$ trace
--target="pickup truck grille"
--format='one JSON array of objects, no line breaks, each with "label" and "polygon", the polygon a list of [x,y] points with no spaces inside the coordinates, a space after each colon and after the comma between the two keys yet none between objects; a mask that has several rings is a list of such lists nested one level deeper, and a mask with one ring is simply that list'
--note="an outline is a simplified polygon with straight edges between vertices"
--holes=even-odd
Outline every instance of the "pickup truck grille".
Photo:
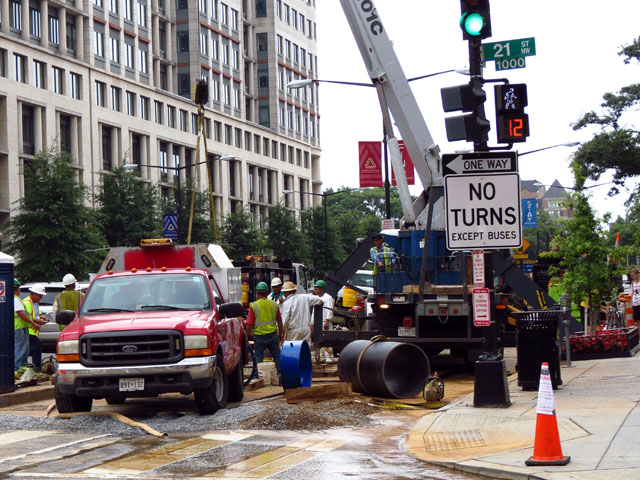
[{"label": "pickup truck grille", "polygon": [[142,331],[110,332],[106,333],[92,333],[83,335],[80,340],[80,362],[87,366],[95,366],[148,365],[162,363],[176,363],[184,358],[184,346],[182,332],[170,330],[146,330]]}]

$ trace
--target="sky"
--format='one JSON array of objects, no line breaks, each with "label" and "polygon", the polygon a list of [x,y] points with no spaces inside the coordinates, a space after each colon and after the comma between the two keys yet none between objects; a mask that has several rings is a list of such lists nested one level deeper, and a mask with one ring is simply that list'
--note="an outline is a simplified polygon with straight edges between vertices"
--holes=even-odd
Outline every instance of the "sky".
[{"label": "sky", "polygon": [[[494,62],[486,62],[484,78],[508,78],[510,83],[527,83],[530,136],[525,143],[515,144],[513,149],[520,153],[574,141],[585,142],[600,130],[589,127],[575,132],[571,126],[585,113],[599,109],[604,92],[618,92],[621,87],[637,82],[640,77],[640,66],[636,64],[625,65],[618,53],[621,47],[640,35],[640,0],[611,0],[607,2],[593,2],[581,0],[491,0],[492,37],[482,42],[493,42],[535,37],[536,56],[526,57],[526,68],[496,72]],[[448,70],[468,68],[468,46],[459,27],[460,5],[459,0],[373,0],[407,78]],[[382,140],[382,119],[375,89],[362,87],[321,83],[319,93],[323,188],[358,187],[358,141]],[[368,74],[338,0],[316,0],[318,39],[318,79],[369,83]],[[443,154],[473,148],[471,142],[447,142],[440,92],[440,88],[468,83],[468,77],[454,72],[412,82],[412,89],[432,136]],[[573,176],[569,168],[571,154],[577,148],[557,147],[519,157],[519,171],[522,180],[535,180],[550,185],[556,178],[562,185],[573,186]],[[609,199],[607,185],[590,189],[591,204],[600,216],[607,212],[624,216],[624,194]],[[496,146],[493,88],[487,84],[486,114],[492,124],[489,146]],[[623,123],[640,125],[637,111],[623,117]],[[610,181],[610,176],[604,176],[597,182],[587,182],[588,185]],[[421,187],[412,187],[412,193],[417,194]]]}]

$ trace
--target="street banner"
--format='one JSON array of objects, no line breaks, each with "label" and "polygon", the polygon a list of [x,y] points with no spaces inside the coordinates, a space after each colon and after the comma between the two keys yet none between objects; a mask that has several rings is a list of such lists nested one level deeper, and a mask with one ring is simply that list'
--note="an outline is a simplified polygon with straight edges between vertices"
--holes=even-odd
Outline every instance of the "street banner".
[{"label": "street banner", "polygon": [[521,199],[522,207],[521,205],[522,213],[522,228],[537,228],[537,200],[534,198],[527,198]]},{"label": "street banner", "polygon": [[360,187],[379,187],[383,186],[382,179],[381,141],[361,141],[358,143],[359,149],[359,165]]},{"label": "street banner", "polygon": [[[399,146],[401,154],[408,185],[415,185],[414,165],[411,159],[408,151],[405,146],[403,141],[399,139]],[[397,185],[393,169],[391,169],[391,183],[394,187]]]}]

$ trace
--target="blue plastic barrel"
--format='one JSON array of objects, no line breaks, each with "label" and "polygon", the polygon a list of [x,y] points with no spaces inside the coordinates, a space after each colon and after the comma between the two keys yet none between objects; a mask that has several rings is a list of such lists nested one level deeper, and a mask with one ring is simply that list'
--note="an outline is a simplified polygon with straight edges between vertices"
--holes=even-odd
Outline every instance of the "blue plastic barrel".
[{"label": "blue plastic barrel", "polygon": [[306,341],[285,341],[282,346],[280,366],[281,368],[281,379],[283,388],[288,389],[304,387],[310,387],[312,380],[312,364],[310,348]]}]

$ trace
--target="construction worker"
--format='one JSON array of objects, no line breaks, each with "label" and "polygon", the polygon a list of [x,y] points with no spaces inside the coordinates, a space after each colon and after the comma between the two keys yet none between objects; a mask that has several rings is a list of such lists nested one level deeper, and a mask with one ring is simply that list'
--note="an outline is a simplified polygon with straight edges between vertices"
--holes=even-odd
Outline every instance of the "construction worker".
[{"label": "construction worker", "polygon": [[25,311],[25,307],[19,296],[20,292],[20,282],[14,278],[14,368],[15,378],[19,378],[21,374],[17,371],[28,364],[29,348],[29,327],[37,328],[47,322],[43,322],[32,319]]},{"label": "construction worker", "polygon": [[317,305],[323,305],[323,299],[313,294],[297,294],[297,286],[292,282],[288,281],[283,284],[282,289],[285,299],[283,303],[282,314],[282,321],[285,333],[284,340],[305,340],[311,344],[311,336],[314,328],[313,321],[311,314],[311,307]]},{"label": "construction worker", "polygon": [[46,293],[44,284],[34,284],[29,290],[30,294],[22,301],[26,313],[33,322],[33,325],[28,328],[29,334],[28,340],[29,344],[29,356],[31,356],[32,363],[37,373],[41,370],[42,358],[42,350],[39,338],[39,331],[41,326],[48,322],[41,318],[39,304],[40,301]]},{"label": "construction worker", "polygon": [[331,326],[331,322],[333,318],[333,314],[334,300],[332,296],[325,292],[326,288],[326,282],[322,280],[317,280],[314,285],[314,294],[319,297],[323,299],[323,329],[328,330]]},{"label": "construction worker", "polygon": [[250,304],[248,316],[246,321],[247,331],[247,335],[254,334],[254,346],[257,364],[263,362],[265,348],[268,349],[274,361],[278,374],[280,374],[280,343],[283,339],[283,327],[280,313],[278,303],[266,298],[269,292],[269,288],[265,282],[259,282],[256,287],[256,293],[259,299]]},{"label": "construction worker", "polygon": [[374,246],[370,250],[370,257],[373,263],[373,272],[375,276],[379,272],[391,272],[392,264],[395,264],[396,260],[396,255],[390,247],[384,243],[384,237],[380,234],[376,234],[373,236]]},{"label": "construction worker", "polygon": [[[69,310],[77,312],[84,294],[76,289],[76,279],[74,275],[69,273],[63,277],[62,282],[65,287],[65,290],[56,296],[53,305],[53,319],[59,310]],[[58,329],[62,330],[65,326],[60,324]]]},{"label": "construction worker", "polygon": [[272,291],[267,298],[274,301],[277,299],[280,304],[284,301],[284,296],[282,292],[282,280],[278,277],[274,277],[271,282],[271,287]]}]

